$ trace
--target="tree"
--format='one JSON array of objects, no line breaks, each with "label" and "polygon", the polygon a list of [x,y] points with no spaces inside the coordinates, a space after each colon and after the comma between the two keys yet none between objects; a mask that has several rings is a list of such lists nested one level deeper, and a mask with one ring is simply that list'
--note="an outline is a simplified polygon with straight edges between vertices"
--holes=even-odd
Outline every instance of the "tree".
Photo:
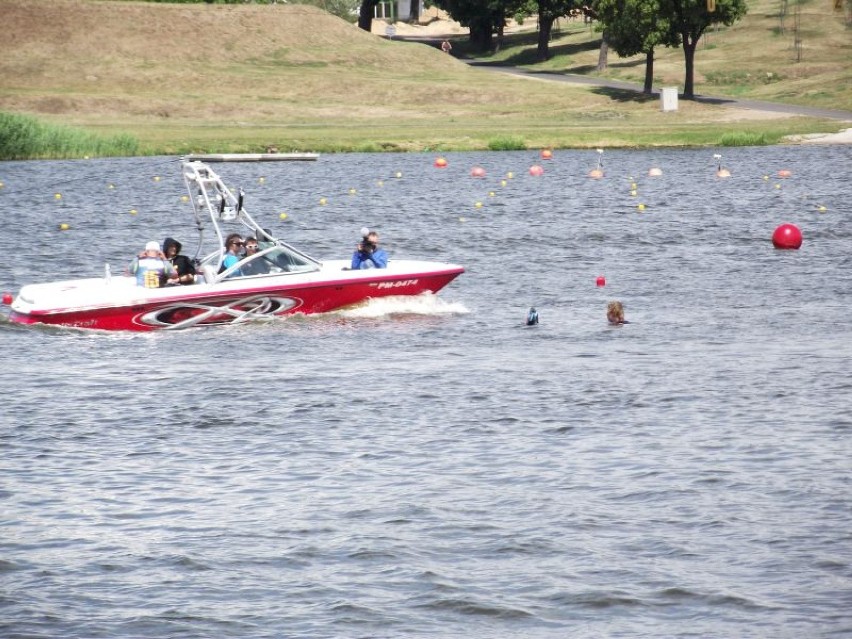
[{"label": "tree", "polygon": [[378,0],[362,0],[361,3],[359,12],[358,27],[370,33],[372,29],[372,20],[375,9],[378,4]]},{"label": "tree", "polygon": [[678,46],[680,42],[680,34],[673,29],[671,19],[661,11],[660,3],[666,0],[597,0],[595,5],[600,23],[598,29],[604,32],[604,41],[624,58],[642,53],[646,55],[644,92],[650,94],[653,89],[654,49],[658,46]]},{"label": "tree", "polygon": [[505,16],[513,14],[522,3],[517,0],[433,0],[433,4],[445,11],[455,20],[470,29],[469,40],[474,49],[483,52],[493,50],[493,37],[495,30],[501,32],[505,22]]},{"label": "tree", "polygon": [[747,11],[746,0],[715,0],[715,6],[714,11],[708,11],[708,0],[659,0],[661,4],[661,13],[668,16],[672,23],[672,27],[679,35],[684,52],[685,64],[685,76],[683,97],[687,99],[694,99],[694,57],[697,43],[708,27],[714,24],[722,24],[729,26],[745,15]]},{"label": "tree", "polygon": [[537,54],[539,61],[546,61],[550,58],[549,45],[552,34],[552,27],[555,21],[561,17],[566,16],[571,9],[575,8],[576,4],[575,0],[537,0],[538,25],[539,29],[538,33]]}]

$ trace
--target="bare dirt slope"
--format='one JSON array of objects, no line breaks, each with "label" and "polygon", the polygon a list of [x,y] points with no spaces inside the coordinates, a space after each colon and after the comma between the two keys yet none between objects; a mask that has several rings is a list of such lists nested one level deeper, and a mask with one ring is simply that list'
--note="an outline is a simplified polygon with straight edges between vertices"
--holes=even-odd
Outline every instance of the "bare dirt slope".
[{"label": "bare dirt slope", "polygon": [[[332,68],[342,72],[351,65],[374,66],[379,71],[396,65],[410,67],[414,55],[418,70],[446,68],[447,60],[427,47],[399,48],[323,11],[304,5],[179,5],[81,0],[0,0],[0,20],[5,30],[0,42],[0,109],[49,114],[85,112],[117,116],[126,113],[188,115],[191,110],[217,109],[211,102],[232,103],[242,94],[283,100],[317,88],[288,81],[293,76],[309,77],[303,71],[318,67]],[[192,98],[219,94],[219,100]]]}]

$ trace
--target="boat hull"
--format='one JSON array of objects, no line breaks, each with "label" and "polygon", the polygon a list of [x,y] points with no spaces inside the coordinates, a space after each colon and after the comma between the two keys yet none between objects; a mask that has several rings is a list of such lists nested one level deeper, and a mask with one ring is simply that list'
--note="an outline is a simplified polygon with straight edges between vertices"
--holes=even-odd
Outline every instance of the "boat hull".
[{"label": "boat hull", "polygon": [[327,312],[360,303],[372,298],[436,293],[464,271],[461,266],[430,264],[431,268],[401,267],[363,271],[344,271],[336,264],[316,274],[233,279],[213,285],[202,284],[151,289],[136,287],[132,278],[114,278],[122,281],[84,280],[24,287],[12,305],[9,321],[21,324],[44,324],[89,329],[142,331],[183,329],[193,327],[240,323],[284,316],[296,313],[311,314]]}]

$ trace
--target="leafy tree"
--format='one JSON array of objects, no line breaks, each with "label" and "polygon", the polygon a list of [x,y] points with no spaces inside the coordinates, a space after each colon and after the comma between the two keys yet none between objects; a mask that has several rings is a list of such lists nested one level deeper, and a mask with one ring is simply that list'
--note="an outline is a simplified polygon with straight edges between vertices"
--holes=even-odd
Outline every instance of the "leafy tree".
[{"label": "leafy tree", "polygon": [[657,46],[678,46],[680,42],[680,34],[673,29],[671,21],[661,10],[660,3],[666,0],[597,0],[595,7],[600,22],[597,30],[604,31],[605,42],[621,56],[626,58],[643,52],[646,57],[645,78],[643,92],[651,94],[653,85],[654,51]]},{"label": "leafy tree", "polygon": [[565,16],[578,5],[576,0],[536,0],[539,28],[537,46],[537,56],[540,61],[545,61],[550,58],[549,45],[552,34],[552,28],[555,21],[561,17]]},{"label": "leafy tree", "polygon": [[434,0],[433,4],[446,12],[455,20],[470,30],[469,41],[476,50],[483,52],[493,50],[493,36],[495,31],[502,33],[506,15],[512,15],[522,3],[518,0]]},{"label": "leafy tree", "polygon": [[670,19],[672,27],[679,35],[684,52],[685,66],[684,98],[694,99],[694,57],[697,43],[708,27],[714,24],[722,24],[729,26],[744,16],[747,11],[746,0],[715,0],[715,7],[713,12],[708,10],[709,0],[659,0],[661,4],[661,13]]}]

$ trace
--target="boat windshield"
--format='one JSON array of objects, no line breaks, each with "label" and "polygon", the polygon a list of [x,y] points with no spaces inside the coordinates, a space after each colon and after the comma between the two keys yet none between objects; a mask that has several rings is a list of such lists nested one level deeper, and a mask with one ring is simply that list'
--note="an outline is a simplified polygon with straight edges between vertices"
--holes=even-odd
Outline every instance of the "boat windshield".
[{"label": "boat windshield", "polygon": [[243,259],[226,271],[219,272],[217,268],[219,264],[219,252],[214,252],[201,261],[201,271],[214,276],[217,281],[228,278],[286,274],[287,273],[302,273],[320,270],[320,265],[316,262],[285,245],[262,242],[264,249],[251,256]]}]

